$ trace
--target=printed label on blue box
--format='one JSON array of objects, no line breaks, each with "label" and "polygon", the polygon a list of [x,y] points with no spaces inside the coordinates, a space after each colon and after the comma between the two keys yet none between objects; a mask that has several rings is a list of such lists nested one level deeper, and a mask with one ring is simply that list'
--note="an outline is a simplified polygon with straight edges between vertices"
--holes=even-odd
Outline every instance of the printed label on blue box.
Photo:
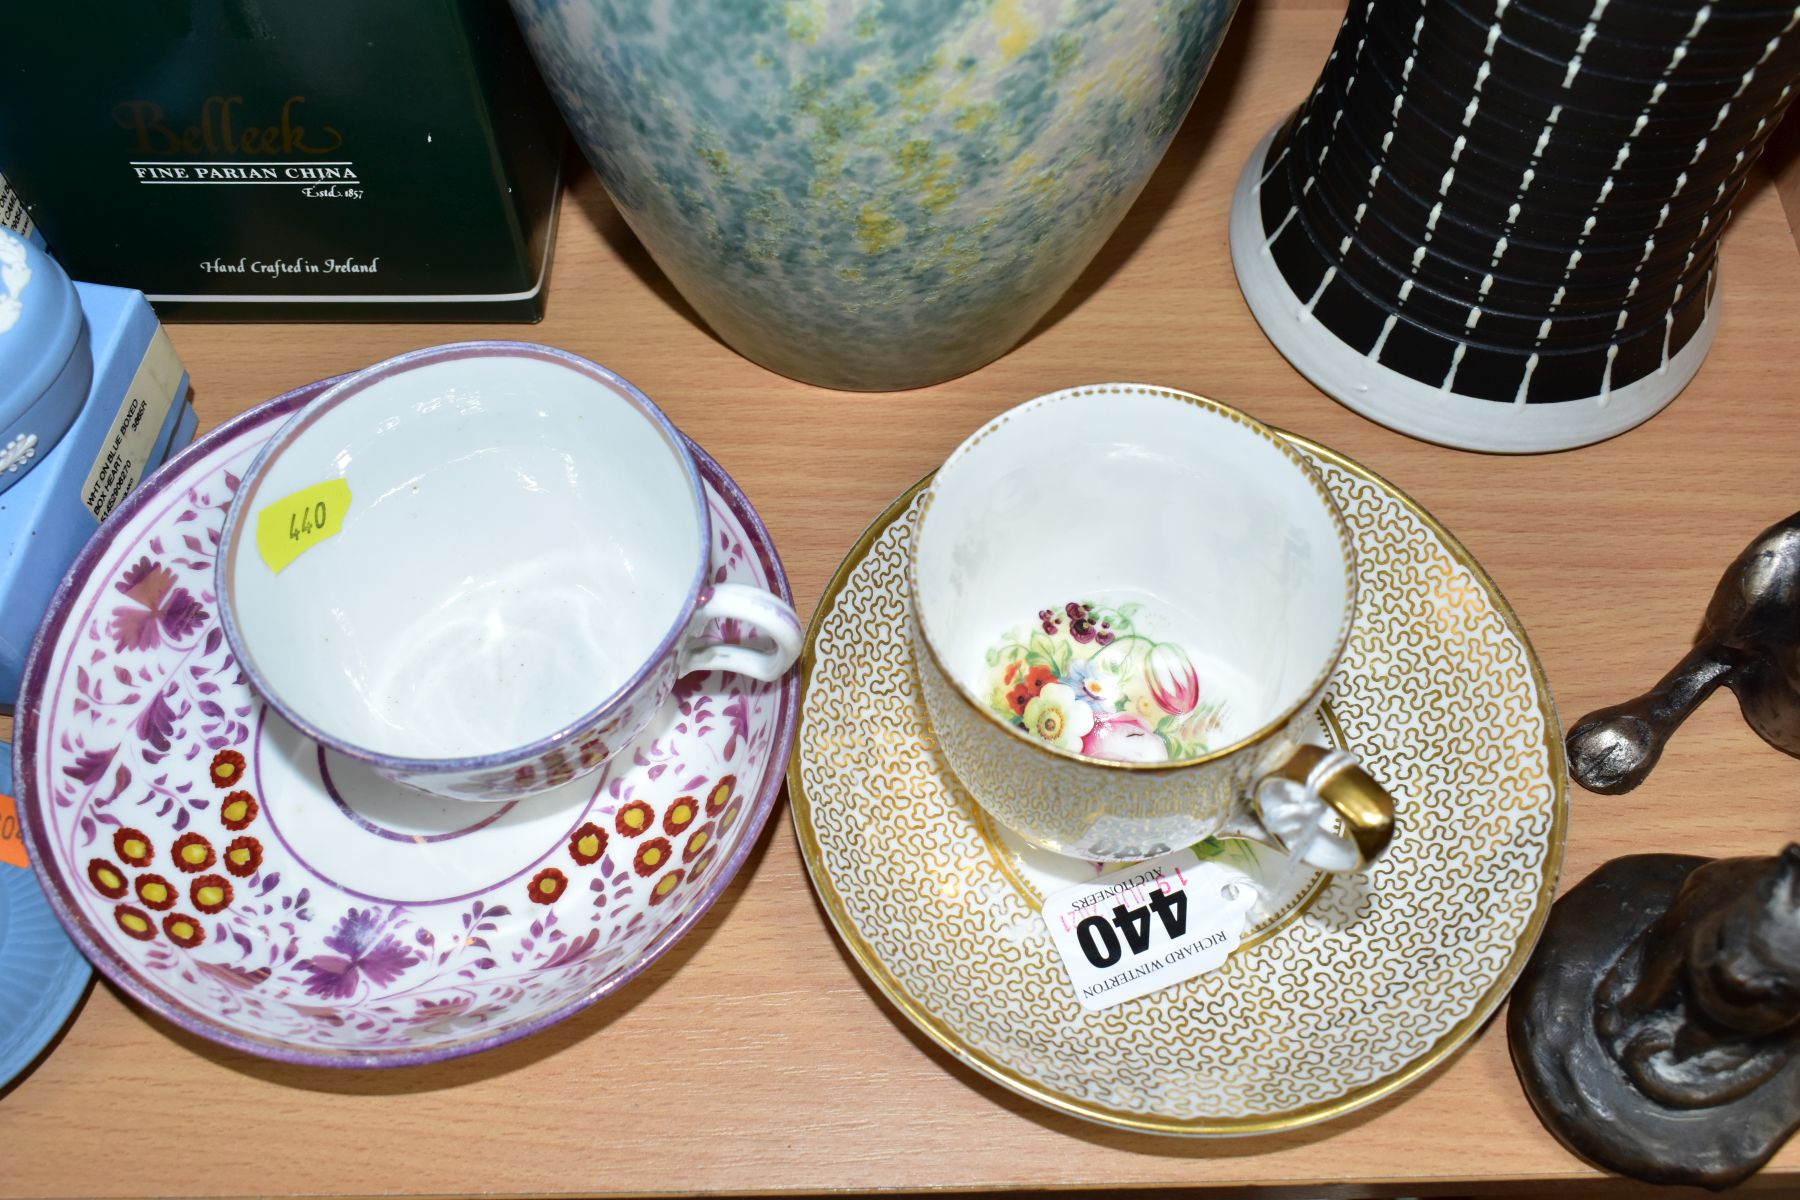
[{"label": "printed label on blue box", "polygon": [[104,520],[141,479],[176,396],[183,375],[180,360],[165,330],[158,328],[133,378],[82,489],[83,502],[98,522]]},{"label": "printed label on blue box", "polygon": [[4,174],[0,174],[0,227],[10,229],[26,239],[42,245],[42,239],[35,236],[35,226],[23,202],[12,189]]}]

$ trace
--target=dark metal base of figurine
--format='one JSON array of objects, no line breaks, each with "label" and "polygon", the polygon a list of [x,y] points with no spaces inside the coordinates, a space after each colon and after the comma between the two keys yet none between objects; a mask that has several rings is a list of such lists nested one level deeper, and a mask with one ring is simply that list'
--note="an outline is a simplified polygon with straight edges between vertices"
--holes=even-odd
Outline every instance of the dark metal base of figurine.
[{"label": "dark metal base of figurine", "polygon": [[1618,795],[1636,788],[1653,769],[1667,741],[1684,720],[1722,683],[1735,691],[1746,721],[1772,746],[1800,757],[1800,512],[1764,530],[1726,569],[1708,605],[1698,642],[1673,669],[1645,694],[1585,715],[1567,734],[1570,774],[1588,790]]},{"label": "dark metal base of figurine", "polygon": [[1625,857],[1606,863],[1555,903],[1538,949],[1512,993],[1508,1022],[1509,1046],[1523,1088],[1546,1127],[1569,1149],[1605,1169],[1654,1183],[1726,1188],[1752,1175],[1800,1124],[1800,1058],[1742,1097],[1707,1108],[1674,1108],[1659,1103],[1638,1089],[1599,1040],[1595,1025],[1596,984],[1635,940],[1670,908],[1687,877],[1711,859],[1681,855],[1654,854]]}]

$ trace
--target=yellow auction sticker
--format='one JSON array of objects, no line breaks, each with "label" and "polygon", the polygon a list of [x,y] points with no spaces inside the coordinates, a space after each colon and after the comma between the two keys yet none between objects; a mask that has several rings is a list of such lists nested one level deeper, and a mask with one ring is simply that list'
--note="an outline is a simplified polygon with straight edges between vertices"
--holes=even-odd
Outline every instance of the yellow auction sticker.
[{"label": "yellow auction sticker", "polygon": [[256,536],[258,550],[265,564],[278,574],[307,550],[340,532],[351,501],[351,492],[346,479],[335,478],[297,491],[264,507],[258,514]]}]

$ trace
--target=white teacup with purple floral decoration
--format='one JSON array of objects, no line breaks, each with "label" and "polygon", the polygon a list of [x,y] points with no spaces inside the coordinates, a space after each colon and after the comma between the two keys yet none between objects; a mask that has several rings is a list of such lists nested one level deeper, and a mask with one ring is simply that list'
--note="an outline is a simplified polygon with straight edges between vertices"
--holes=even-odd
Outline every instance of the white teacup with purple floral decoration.
[{"label": "white teacup with purple floral decoration", "polygon": [[1107,862],[1144,859],[1213,836],[1249,836],[1332,872],[1363,869],[1382,853],[1393,831],[1392,799],[1346,752],[1307,743],[1313,716],[1347,644],[1356,600],[1355,562],[1344,520],[1316,474],[1281,437],[1241,412],[1193,395],[1134,384],[1111,384],[1054,392],[1003,414],[959,446],[937,473],[925,501],[911,561],[915,660],[934,734],[947,763],[979,805],[1030,842],[1058,853]]},{"label": "white teacup with purple floral decoration", "polygon": [[[505,802],[556,787],[597,768],[643,729],[685,673],[720,669],[770,681],[786,673],[800,650],[800,626],[792,608],[770,592],[709,577],[710,524],[700,476],[682,438],[658,408],[623,378],[576,355],[527,343],[483,342],[434,347],[390,359],[331,386],[280,428],[252,465],[231,505],[216,576],[225,633],[252,686],[306,736],[410,788],[458,799]],[[709,621],[738,621],[763,636],[759,644],[723,645],[701,640]]]}]

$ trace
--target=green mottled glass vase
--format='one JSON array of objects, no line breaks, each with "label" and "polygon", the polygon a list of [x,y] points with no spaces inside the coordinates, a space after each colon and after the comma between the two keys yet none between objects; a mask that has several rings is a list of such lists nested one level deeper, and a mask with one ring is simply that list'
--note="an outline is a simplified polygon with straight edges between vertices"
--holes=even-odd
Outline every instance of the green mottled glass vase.
[{"label": "green mottled glass vase", "polygon": [[627,222],[684,296],[726,342],[761,365],[803,381],[841,389],[884,390],[926,386],[973,370],[1009,350],[1055,302],[1110,234],[1159,162],[1205,75],[1237,0],[512,0],[521,26],[567,119]]}]

